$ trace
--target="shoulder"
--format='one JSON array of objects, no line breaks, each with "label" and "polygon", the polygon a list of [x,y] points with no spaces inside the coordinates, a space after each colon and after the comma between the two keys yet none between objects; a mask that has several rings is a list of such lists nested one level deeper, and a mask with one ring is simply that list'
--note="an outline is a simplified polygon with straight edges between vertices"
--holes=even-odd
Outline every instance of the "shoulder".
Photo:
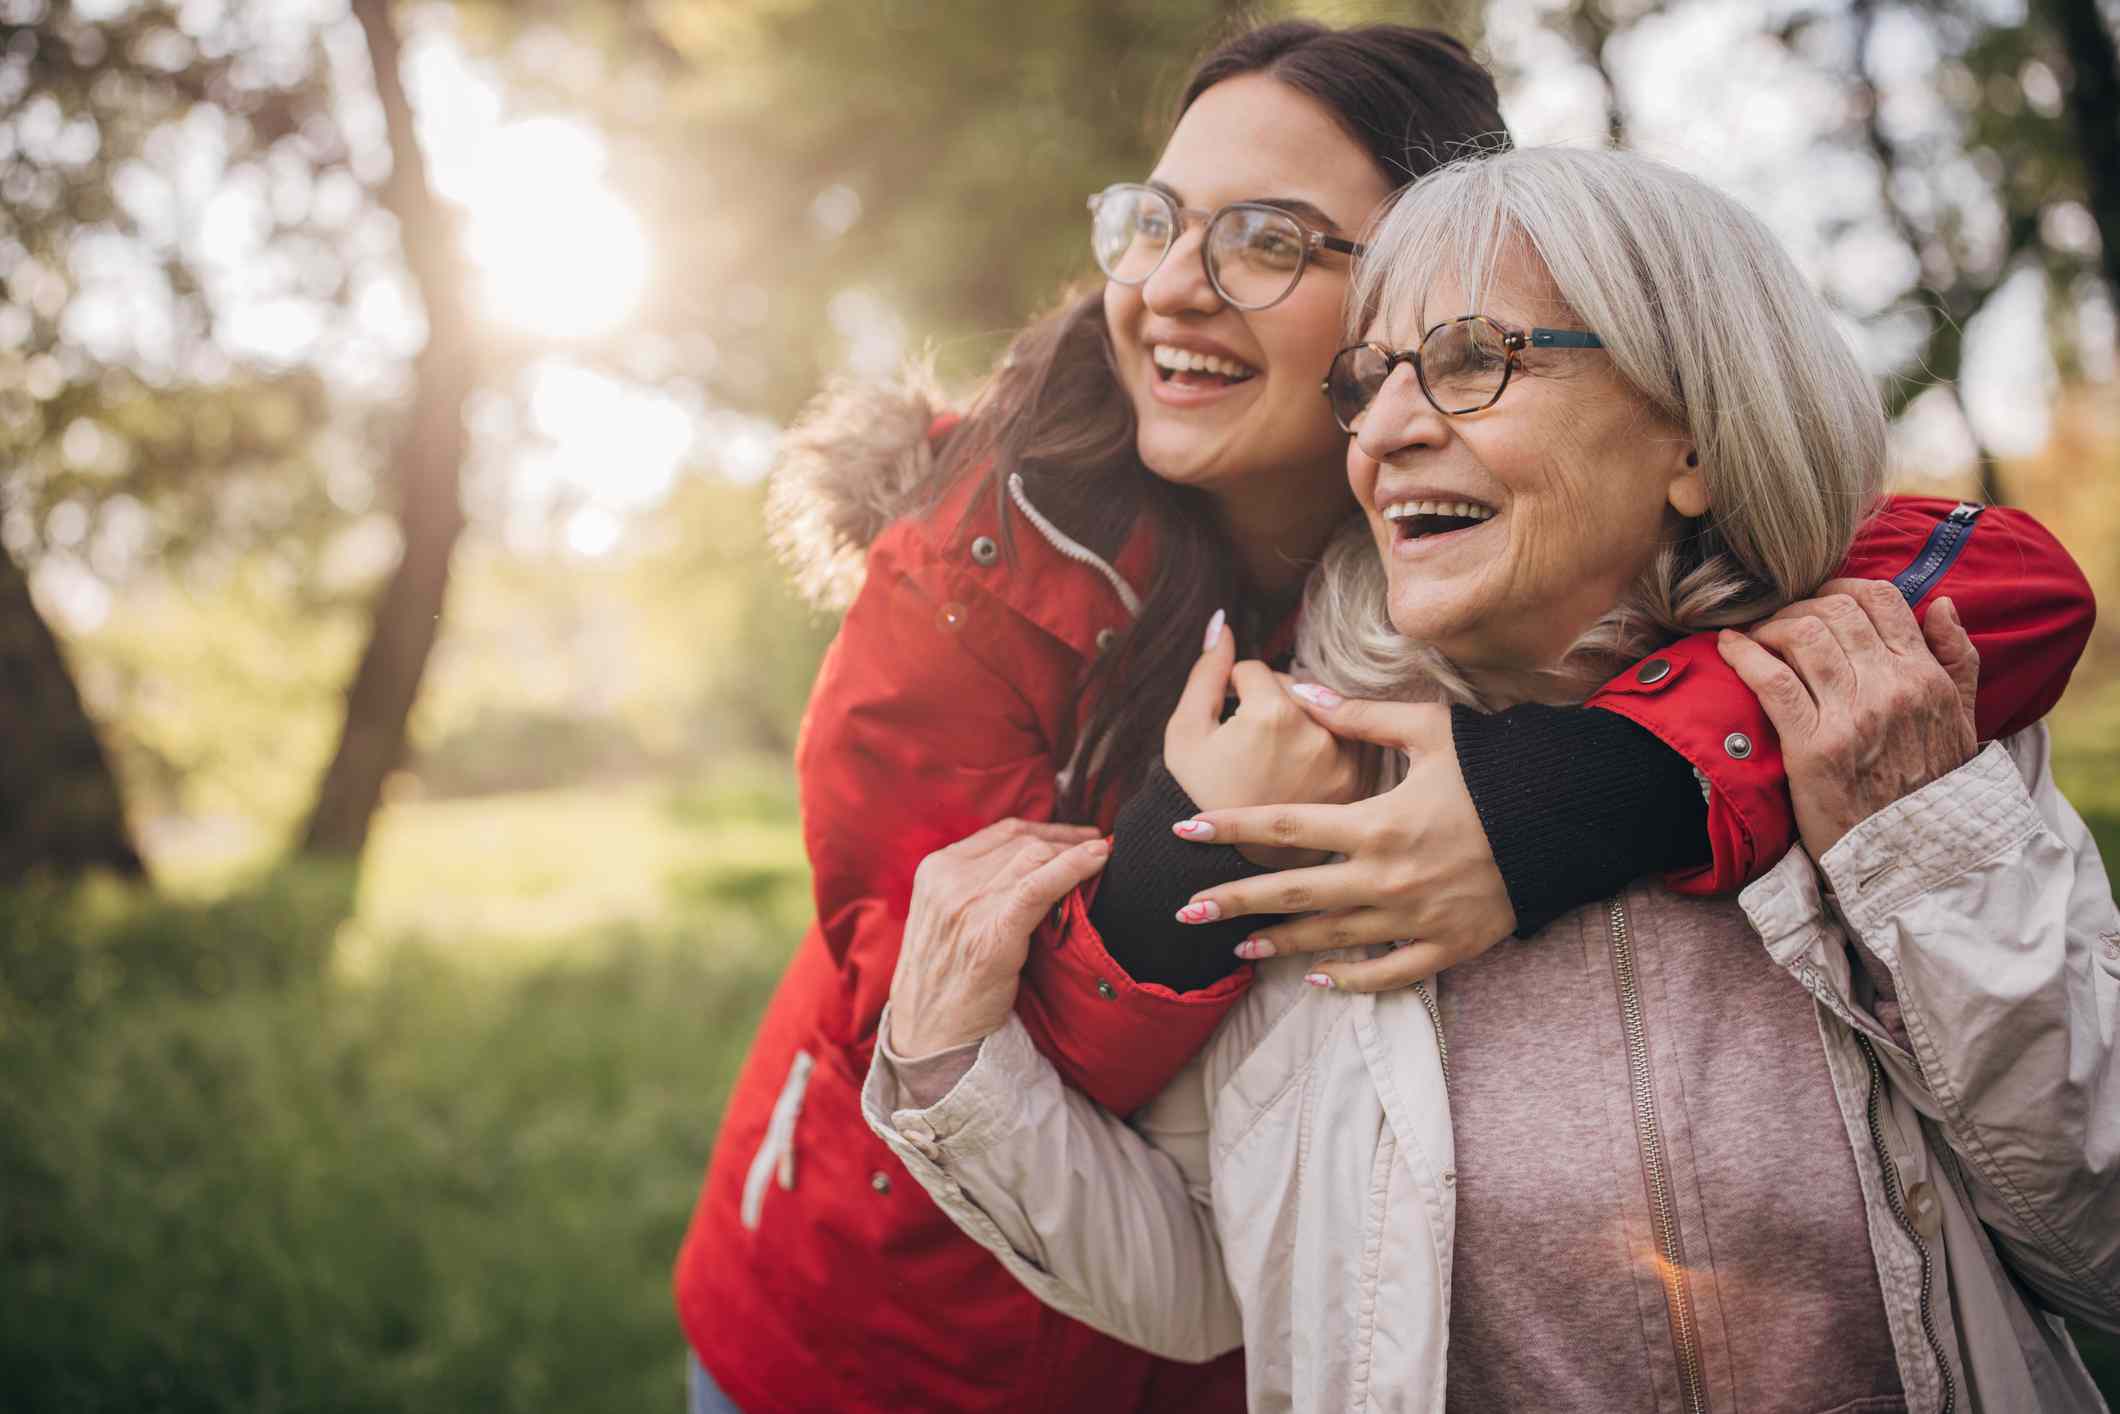
[{"label": "shoulder", "polygon": [[891,526],[931,511],[950,489],[951,475],[938,454],[938,442],[957,421],[929,370],[915,364],[889,381],[841,381],[828,386],[786,432],[767,488],[767,522],[773,546],[804,595],[822,608],[845,609],[859,589],[868,555]]}]

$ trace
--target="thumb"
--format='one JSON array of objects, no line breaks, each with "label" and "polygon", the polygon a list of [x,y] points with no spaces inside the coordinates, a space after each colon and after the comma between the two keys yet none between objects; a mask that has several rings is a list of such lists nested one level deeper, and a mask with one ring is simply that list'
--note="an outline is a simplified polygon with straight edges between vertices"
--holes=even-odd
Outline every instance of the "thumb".
[{"label": "thumb", "polygon": [[1315,683],[1295,683],[1287,689],[1312,717],[1339,738],[1410,750],[1421,744],[1422,725],[1433,714],[1423,710],[1434,705],[1344,698],[1331,689]]},{"label": "thumb", "polygon": [[1184,689],[1170,719],[1169,728],[1202,733],[1211,732],[1220,722],[1229,679],[1236,656],[1234,633],[1227,627],[1224,612],[1218,609],[1209,623],[1202,653],[1188,676]]},{"label": "thumb", "polygon": [[1001,924],[1010,935],[1027,940],[1051,908],[1102,870],[1110,854],[1110,842],[1100,838],[1066,849],[1027,874],[1014,885]]},{"label": "thumb", "polygon": [[1923,633],[1930,649],[1950,677],[1958,692],[1962,710],[1968,723],[1975,721],[1979,671],[1979,653],[1964,628],[1953,601],[1942,597],[1923,621]]}]

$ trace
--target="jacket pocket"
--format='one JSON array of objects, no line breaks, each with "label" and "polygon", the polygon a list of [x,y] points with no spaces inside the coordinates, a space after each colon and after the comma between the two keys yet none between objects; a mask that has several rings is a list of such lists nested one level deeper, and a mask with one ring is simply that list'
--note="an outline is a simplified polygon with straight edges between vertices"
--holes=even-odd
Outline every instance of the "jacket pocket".
[{"label": "jacket pocket", "polygon": [[798,1050],[791,1063],[788,1076],[771,1114],[765,1134],[747,1172],[740,1204],[740,1219],[745,1229],[756,1230],[759,1226],[767,1185],[776,1174],[780,1188],[791,1191],[795,1185],[794,1135],[815,1060],[809,1052]]}]

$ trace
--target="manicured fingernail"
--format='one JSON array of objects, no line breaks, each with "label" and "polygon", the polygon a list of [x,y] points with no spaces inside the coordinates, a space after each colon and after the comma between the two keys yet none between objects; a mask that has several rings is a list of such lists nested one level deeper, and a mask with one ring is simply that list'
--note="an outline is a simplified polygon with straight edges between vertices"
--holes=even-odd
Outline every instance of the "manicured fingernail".
[{"label": "manicured fingernail", "polygon": [[1217,921],[1223,914],[1217,901],[1210,899],[1190,903],[1177,911],[1176,918],[1180,923],[1195,924]]},{"label": "manicured fingernail", "polygon": [[1295,683],[1290,686],[1289,691],[1302,700],[1321,709],[1330,709],[1338,706],[1343,700],[1339,694],[1321,684],[1307,683]]},{"label": "manicured fingernail", "polygon": [[1332,978],[1327,974],[1319,972],[1306,974],[1304,981],[1312,987],[1323,989],[1332,989],[1334,985]]},{"label": "manicured fingernail", "polygon": [[1210,651],[1215,648],[1224,629],[1226,618],[1225,611],[1218,608],[1211,617],[1205,632],[1202,652]]},{"label": "manicured fingernail", "polygon": [[1247,938],[1234,949],[1235,953],[1238,957],[1248,960],[1255,960],[1273,957],[1277,954],[1273,942],[1266,938]]},{"label": "manicured fingernail", "polygon": [[1204,819],[1191,819],[1175,823],[1172,827],[1175,833],[1184,838],[1195,841],[1211,841],[1216,833],[1212,824]]}]

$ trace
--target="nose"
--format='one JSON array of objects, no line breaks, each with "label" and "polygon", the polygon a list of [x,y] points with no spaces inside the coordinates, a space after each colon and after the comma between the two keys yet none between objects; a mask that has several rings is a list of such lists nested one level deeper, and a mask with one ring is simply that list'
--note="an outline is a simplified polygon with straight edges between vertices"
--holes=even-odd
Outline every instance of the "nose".
[{"label": "nose", "polygon": [[1411,364],[1401,364],[1393,369],[1359,420],[1354,438],[1363,455],[1379,463],[1386,462],[1410,449],[1439,447],[1451,436],[1447,421],[1424,394]]},{"label": "nose", "polygon": [[1223,308],[1223,301],[1206,275],[1203,247],[1205,235],[1204,222],[1194,218],[1180,233],[1156,269],[1142,287],[1142,297],[1148,308],[1157,314],[1169,317],[1185,313],[1211,314]]}]

